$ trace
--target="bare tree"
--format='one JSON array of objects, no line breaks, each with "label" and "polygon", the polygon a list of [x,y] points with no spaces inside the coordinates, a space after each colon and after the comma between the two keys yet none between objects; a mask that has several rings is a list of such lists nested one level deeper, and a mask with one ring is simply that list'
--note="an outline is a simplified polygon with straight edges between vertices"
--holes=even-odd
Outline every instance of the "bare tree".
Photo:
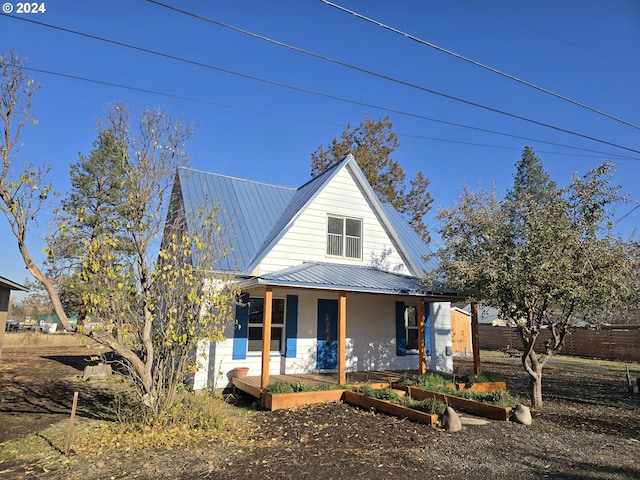
[{"label": "bare tree", "polygon": [[46,184],[46,176],[50,170],[47,166],[19,165],[17,160],[20,149],[20,136],[24,127],[38,122],[31,114],[32,99],[39,87],[27,74],[25,68],[26,60],[12,53],[0,56],[0,69],[2,73],[2,82],[0,86],[0,119],[3,129],[2,142],[0,146],[2,161],[2,170],[0,174],[0,209],[4,214],[17,241],[18,247],[28,270],[42,285],[50,297],[52,305],[62,325],[69,330],[74,329],[68,320],[53,281],[46,276],[34,261],[27,244],[27,235],[30,223],[34,222],[52,190],[51,186]]}]

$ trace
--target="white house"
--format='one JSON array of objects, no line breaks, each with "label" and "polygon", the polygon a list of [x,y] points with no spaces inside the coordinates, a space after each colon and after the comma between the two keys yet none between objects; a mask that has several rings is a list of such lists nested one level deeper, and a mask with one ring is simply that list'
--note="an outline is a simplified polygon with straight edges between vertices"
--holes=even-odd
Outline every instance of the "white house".
[{"label": "white house", "polygon": [[233,262],[211,267],[236,272],[243,295],[235,313],[236,323],[227,327],[225,341],[202,346],[209,362],[195,374],[194,389],[227,386],[229,373],[236,367],[249,367],[252,375],[261,375],[263,388],[268,384],[269,375],[336,371],[340,380],[346,379],[346,371],[425,369],[452,372],[450,306],[453,295],[433,295],[423,287],[419,279],[430,266],[425,259],[429,249],[397,211],[379,201],[352,155],[298,188],[288,188],[183,168],[178,170],[173,197],[187,218],[208,202],[220,208],[220,220],[231,233],[229,240],[234,249]]}]

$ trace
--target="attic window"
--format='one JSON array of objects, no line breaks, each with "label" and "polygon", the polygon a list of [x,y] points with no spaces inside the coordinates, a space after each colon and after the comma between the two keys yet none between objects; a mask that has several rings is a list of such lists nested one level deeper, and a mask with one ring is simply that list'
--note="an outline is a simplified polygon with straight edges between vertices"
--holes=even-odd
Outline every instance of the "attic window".
[{"label": "attic window", "polygon": [[360,219],[336,216],[328,216],[327,255],[358,259],[361,259],[362,243],[362,220]]}]

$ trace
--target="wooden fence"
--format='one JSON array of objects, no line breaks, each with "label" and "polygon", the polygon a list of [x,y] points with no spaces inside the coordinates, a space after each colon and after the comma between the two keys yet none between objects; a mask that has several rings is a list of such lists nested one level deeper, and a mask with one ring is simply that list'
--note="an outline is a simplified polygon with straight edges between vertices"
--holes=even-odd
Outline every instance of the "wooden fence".
[{"label": "wooden fence", "polygon": [[[593,330],[579,329],[574,330],[566,337],[564,346],[560,353],[567,355],[604,359],[640,362],[640,329],[631,327],[627,330],[620,326],[620,329]],[[520,350],[524,348],[516,328],[502,327],[480,324],[479,331],[480,348],[488,350],[501,350],[509,346]],[[550,332],[543,330],[536,344],[542,346],[551,336]]]}]

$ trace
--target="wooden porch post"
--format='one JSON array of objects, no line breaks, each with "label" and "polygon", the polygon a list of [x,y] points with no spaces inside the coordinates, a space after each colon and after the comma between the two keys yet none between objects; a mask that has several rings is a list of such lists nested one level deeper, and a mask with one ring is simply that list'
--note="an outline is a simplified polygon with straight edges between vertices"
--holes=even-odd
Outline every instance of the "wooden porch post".
[{"label": "wooden porch post", "polygon": [[472,342],[473,357],[474,367],[474,374],[478,375],[481,373],[480,354],[479,336],[478,317],[477,303],[472,301],[471,306],[471,320]]},{"label": "wooden porch post", "polygon": [[338,349],[337,353],[338,357],[338,384],[344,385],[347,382],[346,377],[346,292],[342,291],[339,295],[338,314]]},{"label": "wooden porch post", "polygon": [[268,286],[266,288],[264,301],[263,324],[263,330],[262,334],[263,338],[262,345],[262,356],[261,375],[260,390],[261,392],[265,390],[269,384],[270,345],[271,341],[272,308],[272,299],[273,295],[272,291],[272,287]]},{"label": "wooden porch post", "polygon": [[425,317],[425,306],[424,299],[419,298],[417,308],[418,334],[418,349],[419,371],[420,374],[425,374],[427,370],[426,362],[426,358],[425,325],[426,324]]}]

